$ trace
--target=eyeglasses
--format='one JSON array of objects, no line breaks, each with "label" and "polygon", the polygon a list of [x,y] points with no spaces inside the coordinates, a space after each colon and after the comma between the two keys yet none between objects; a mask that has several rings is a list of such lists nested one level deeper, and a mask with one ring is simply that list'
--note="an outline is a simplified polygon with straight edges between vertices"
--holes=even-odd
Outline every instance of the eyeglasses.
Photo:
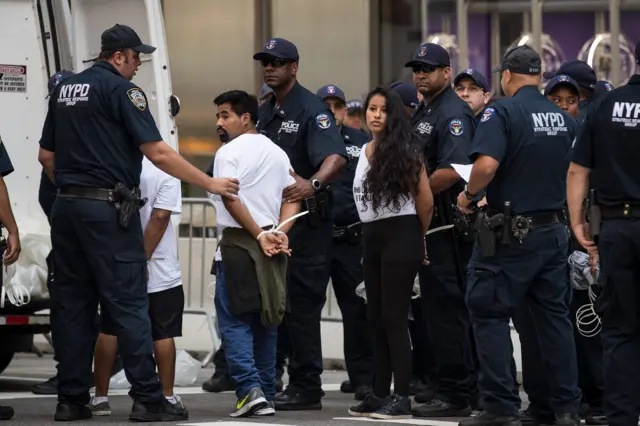
[{"label": "eyeglasses", "polygon": [[473,93],[477,92],[482,91],[484,90],[477,86],[463,87],[465,86],[456,86],[455,89],[456,93],[463,93],[466,89],[469,93]]},{"label": "eyeglasses", "polygon": [[265,68],[269,66],[273,67],[274,68],[279,68],[287,64],[288,63],[293,62],[288,60],[282,59],[264,59],[260,61],[261,65]]}]

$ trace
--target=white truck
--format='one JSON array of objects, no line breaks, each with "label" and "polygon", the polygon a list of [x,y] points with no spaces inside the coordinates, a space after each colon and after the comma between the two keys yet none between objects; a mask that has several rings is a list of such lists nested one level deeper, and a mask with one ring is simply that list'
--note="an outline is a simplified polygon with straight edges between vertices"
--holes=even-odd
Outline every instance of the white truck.
[{"label": "white truck", "polygon": [[32,352],[34,335],[48,333],[50,329],[48,293],[46,289],[46,267],[45,258],[50,248],[49,229],[48,222],[38,203],[38,191],[41,167],[37,159],[41,132],[47,108],[47,84],[50,76],[63,69],[79,72],[90,66],[100,52],[100,38],[102,31],[118,23],[129,25],[135,29],[145,43],[159,47],[154,53],[142,58],[143,64],[134,80],[146,93],[154,116],[164,140],[178,151],[178,137],[174,119],[180,108],[179,99],[172,94],[162,10],[160,0],[0,0],[0,135],[16,170],[6,180],[13,211],[17,220],[22,242],[22,253],[12,281],[32,290],[31,301],[21,306],[14,306],[6,300],[0,310],[0,373],[9,365],[15,352]]}]

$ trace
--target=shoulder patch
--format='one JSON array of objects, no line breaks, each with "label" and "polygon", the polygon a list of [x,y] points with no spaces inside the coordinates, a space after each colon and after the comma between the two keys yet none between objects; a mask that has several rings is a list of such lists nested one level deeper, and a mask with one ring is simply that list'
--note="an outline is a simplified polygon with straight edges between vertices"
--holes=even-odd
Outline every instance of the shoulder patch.
[{"label": "shoulder patch", "polygon": [[315,118],[315,120],[319,128],[323,129],[327,129],[331,126],[331,121],[329,117],[326,113],[320,113],[322,114],[318,114]]},{"label": "shoulder patch", "polygon": [[464,132],[464,126],[462,121],[458,119],[455,119],[450,121],[449,125],[449,129],[450,133],[454,136],[459,136],[463,134]]},{"label": "shoulder patch", "polygon": [[128,90],[127,95],[129,99],[140,111],[144,111],[147,106],[147,101],[145,96],[141,89],[136,87]]},{"label": "shoulder patch", "polygon": [[495,111],[494,108],[488,107],[490,108],[486,108],[483,113],[480,122],[485,122],[491,119]]}]

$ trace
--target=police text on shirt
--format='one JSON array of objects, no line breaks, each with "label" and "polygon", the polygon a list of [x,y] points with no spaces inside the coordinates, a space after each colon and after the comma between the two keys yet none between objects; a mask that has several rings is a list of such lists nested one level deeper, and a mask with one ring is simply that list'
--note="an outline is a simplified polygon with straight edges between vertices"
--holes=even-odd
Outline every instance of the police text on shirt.
[{"label": "police text on shirt", "polygon": [[554,112],[537,112],[531,113],[533,120],[535,134],[536,133],[544,132],[548,136],[554,136],[561,132],[568,132],[563,114],[562,113]]}]

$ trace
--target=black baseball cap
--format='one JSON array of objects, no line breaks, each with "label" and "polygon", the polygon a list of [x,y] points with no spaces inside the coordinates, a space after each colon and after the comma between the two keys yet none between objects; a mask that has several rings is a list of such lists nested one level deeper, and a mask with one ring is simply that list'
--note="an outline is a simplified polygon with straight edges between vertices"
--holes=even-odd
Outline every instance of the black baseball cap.
[{"label": "black baseball cap", "polygon": [[299,56],[297,48],[292,42],[282,38],[275,38],[268,41],[260,52],[254,54],[253,59],[259,61],[265,59],[270,59],[272,58],[293,61],[299,61]]},{"label": "black baseball cap", "polygon": [[408,107],[414,108],[418,106],[419,102],[417,89],[411,84],[404,82],[399,81],[391,84],[389,88],[398,94],[402,100],[404,105]]},{"label": "black baseball cap", "polygon": [[521,45],[513,48],[507,51],[504,56],[500,65],[494,68],[491,72],[499,72],[508,70],[516,74],[533,75],[538,75],[542,72],[541,65],[541,59],[538,53],[533,49],[527,45]]},{"label": "black baseball cap", "polygon": [[404,67],[411,67],[417,64],[425,64],[437,67],[450,67],[450,56],[447,50],[438,44],[430,43],[424,43],[415,52],[411,60],[406,63]]},{"label": "black baseball cap", "polygon": [[593,95],[592,99],[596,99],[601,96],[611,91],[616,88],[609,82],[607,81],[597,81],[593,92]]},{"label": "black baseball cap", "polygon": [[63,70],[58,72],[51,76],[48,82],[48,93],[47,97],[51,96],[55,90],[58,85],[63,81],[72,76],[76,74],[73,71]]},{"label": "black baseball cap", "polygon": [[483,74],[478,71],[474,69],[466,69],[466,70],[457,75],[454,80],[454,86],[457,86],[461,80],[466,79],[470,79],[480,88],[485,92],[489,92],[489,86],[486,79]]},{"label": "black baseball cap", "polygon": [[544,95],[547,96],[555,90],[559,86],[567,86],[571,88],[579,96],[580,93],[579,86],[575,80],[569,76],[564,74],[553,77],[547,84],[544,89]]},{"label": "black baseball cap", "polygon": [[351,100],[346,103],[347,111],[348,113],[352,113],[361,112],[364,108],[363,102],[357,99],[353,99],[355,100]]},{"label": "black baseball cap", "polygon": [[320,99],[324,100],[331,97],[339,99],[346,103],[346,98],[344,92],[338,87],[334,85],[326,85],[317,90],[316,94]]},{"label": "black baseball cap", "polygon": [[588,65],[585,61],[577,60],[571,60],[563,63],[556,72],[546,72],[542,75],[546,79],[551,79],[558,75],[567,75],[576,81],[579,86],[590,90],[594,90],[597,80],[596,74],[592,67]]},{"label": "black baseball cap", "polygon": [[149,45],[143,44],[137,33],[130,27],[126,25],[117,24],[102,33],[101,40],[101,51],[115,51],[121,49],[130,48],[137,52],[147,54],[153,53],[157,48]]}]

